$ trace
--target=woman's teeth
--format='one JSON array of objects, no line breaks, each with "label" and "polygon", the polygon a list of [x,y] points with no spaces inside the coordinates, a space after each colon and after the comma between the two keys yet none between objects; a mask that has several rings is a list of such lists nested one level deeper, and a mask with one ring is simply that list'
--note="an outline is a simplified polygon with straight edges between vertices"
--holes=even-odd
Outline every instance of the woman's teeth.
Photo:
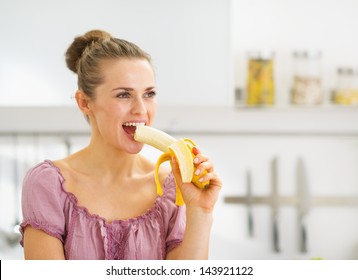
[{"label": "woman's teeth", "polygon": [[122,126],[125,132],[133,137],[137,126],[144,126],[145,124],[145,122],[127,122],[122,125]]},{"label": "woman's teeth", "polygon": [[123,124],[125,126],[142,126],[146,124],[143,122],[128,122]]}]

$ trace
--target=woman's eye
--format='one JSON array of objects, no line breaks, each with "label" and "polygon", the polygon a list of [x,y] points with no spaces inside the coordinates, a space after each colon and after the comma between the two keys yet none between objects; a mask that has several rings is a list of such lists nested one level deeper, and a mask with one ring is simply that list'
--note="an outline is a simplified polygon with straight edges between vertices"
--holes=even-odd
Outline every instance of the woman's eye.
[{"label": "woman's eye", "polygon": [[146,93],[145,92],[145,97],[148,98],[155,97],[156,93],[155,91],[151,91]]},{"label": "woman's eye", "polygon": [[117,97],[120,98],[129,98],[130,96],[131,95],[127,92],[125,92],[117,94]]}]

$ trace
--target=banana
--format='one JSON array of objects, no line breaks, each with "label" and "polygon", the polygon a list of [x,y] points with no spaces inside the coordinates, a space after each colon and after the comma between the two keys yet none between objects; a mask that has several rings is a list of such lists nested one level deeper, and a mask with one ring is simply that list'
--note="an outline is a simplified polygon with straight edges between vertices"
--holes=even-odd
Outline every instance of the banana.
[{"label": "banana", "polygon": [[[189,183],[191,182],[200,188],[205,188],[209,183],[209,181],[203,182],[198,181],[200,178],[208,172],[204,171],[199,175],[195,175],[196,168],[193,163],[194,155],[192,152],[192,148],[196,145],[194,141],[188,138],[177,139],[162,131],[152,127],[142,125],[144,126],[137,126],[134,135],[134,139],[139,142],[150,145],[163,152],[157,161],[155,169],[155,179],[158,196],[163,194],[159,178],[159,167],[163,162],[172,160],[171,159],[174,155],[178,163],[181,175],[181,179],[183,183]],[[184,201],[180,190],[176,181],[176,204],[180,206],[184,205]]]}]

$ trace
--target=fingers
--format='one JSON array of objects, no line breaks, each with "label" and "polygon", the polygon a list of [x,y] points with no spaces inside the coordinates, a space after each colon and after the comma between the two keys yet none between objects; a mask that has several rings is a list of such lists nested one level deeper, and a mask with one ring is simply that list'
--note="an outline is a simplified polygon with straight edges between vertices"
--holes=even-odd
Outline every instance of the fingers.
[{"label": "fingers", "polygon": [[199,154],[200,152],[200,151],[195,145],[192,149],[192,151],[194,154],[195,155]]},{"label": "fingers", "polygon": [[[193,147],[192,151],[195,156],[193,159],[193,161],[195,168],[195,175],[200,177],[199,182],[205,182],[210,181],[210,186],[222,188],[222,184],[216,173],[214,173],[214,165],[207,156],[203,155],[197,147]],[[183,183],[182,183],[180,170],[179,165],[176,158],[173,156],[171,161],[171,165],[174,176],[178,186],[181,187]]]},{"label": "fingers", "polygon": [[220,188],[222,187],[222,183],[220,179],[218,177],[216,173],[210,172],[208,172],[202,176],[199,180],[199,182],[210,182],[209,185],[210,187],[215,186]]},{"label": "fingers", "polygon": [[[220,190],[222,187],[222,183],[215,172],[214,171],[214,165],[209,159],[207,156],[203,155],[197,147],[193,147],[192,153],[193,152],[195,156],[194,160],[194,164],[196,167],[195,175],[200,176],[200,174],[204,174],[200,177],[199,181],[201,182],[205,182],[209,181],[210,182],[209,187],[212,188],[217,188]],[[207,171],[206,173],[203,171]]]},{"label": "fingers", "polygon": [[213,172],[213,165],[210,161],[206,161],[201,163],[196,167],[195,173],[193,173],[197,176],[200,176],[204,171],[211,172]]},{"label": "fingers", "polygon": [[178,186],[181,186],[182,184],[181,175],[178,162],[177,161],[175,157],[176,156],[172,156],[172,160],[170,162],[173,174],[175,178],[175,180]]},{"label": "fingers", "polygon": [[208,157],[200,153],[199,149],[196,147],[194,147],[192,152],[193,152],[195,156],[193,160],[194,164],[195,168],[196,166],[195,175],[198,176],[203,173],[204,169],[205,170],[208,172],[213,172],[214,170],[214,166],[212,162],[210,161]]}]

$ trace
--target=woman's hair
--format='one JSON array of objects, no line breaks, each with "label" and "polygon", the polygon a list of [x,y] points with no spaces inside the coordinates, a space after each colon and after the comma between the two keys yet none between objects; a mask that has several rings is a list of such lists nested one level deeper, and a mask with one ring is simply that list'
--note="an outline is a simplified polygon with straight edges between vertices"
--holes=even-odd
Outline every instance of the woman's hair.
[{"label": "woman's hair", "polygon": [[94,98],[94,91],[96,87],[102,83],[104,78],[101,73],[101,61],[110,59],[129,58],[133,58],[144,59],[151,63],[151,57],[136,45],[125,40],[112,37],[110,33],[100,30],[91,30],[83,35],[76,37],[67,50],[65,55],[68,68],[78,75],[78,86],[89,98]]}]

